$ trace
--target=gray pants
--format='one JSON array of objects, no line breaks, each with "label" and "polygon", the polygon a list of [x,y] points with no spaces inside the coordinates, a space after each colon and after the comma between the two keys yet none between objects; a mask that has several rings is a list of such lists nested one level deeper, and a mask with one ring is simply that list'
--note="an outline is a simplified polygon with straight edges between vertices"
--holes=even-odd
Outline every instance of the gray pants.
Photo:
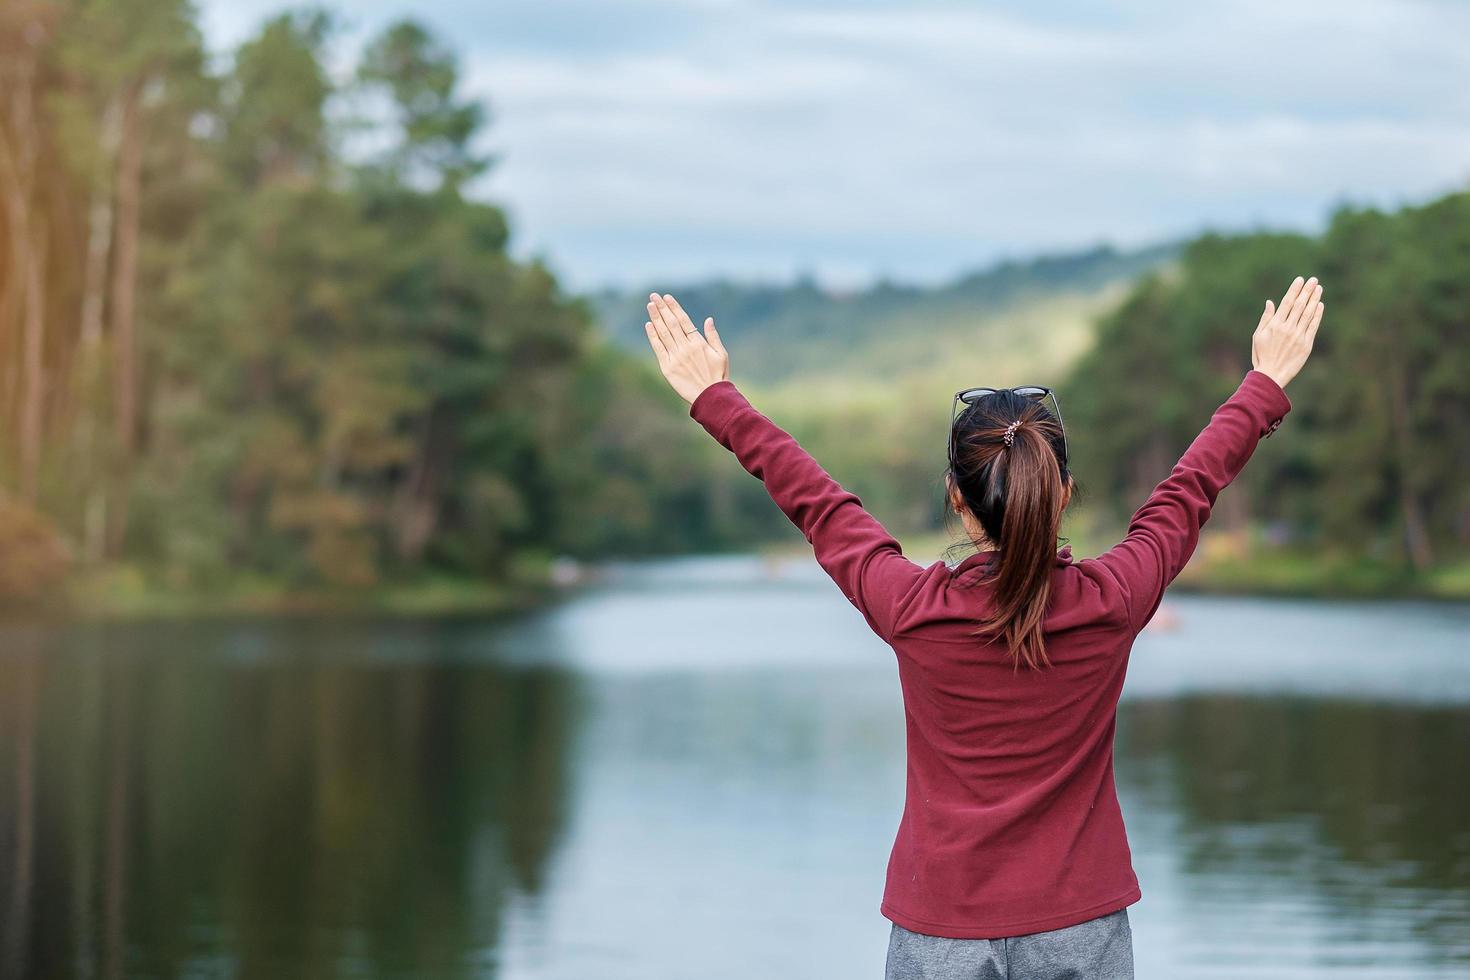
[{"label": "gray pants", "polygon": [[1130,980],[1134,977],[1131,928],[1125,909],[1063,929],[1004,939],[952,939],[916,933],[893,923],[887,957],[885,980]]}]

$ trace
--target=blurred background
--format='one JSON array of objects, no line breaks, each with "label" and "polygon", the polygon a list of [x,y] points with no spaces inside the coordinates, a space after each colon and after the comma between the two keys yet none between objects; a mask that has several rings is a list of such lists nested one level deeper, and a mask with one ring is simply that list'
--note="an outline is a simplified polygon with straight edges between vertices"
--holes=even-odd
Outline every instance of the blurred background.
[{"label": "blurred background", "polygon": [[637,0],[363,1],[307,8],[261,0],[5,0],[0,6],[0,977],[877,977],[888,935],[877,905],[903,793],[903,722],[893,658],[811,560],[803,539],[658,378],[640,328],[648,289],[675,292],[694,317],[717,316],[738,383],[926,562],[965,553],[939,506],[950,393],[971,384],[1056,386],[1082,491],[1063,531],[1079,557],[1103,551],[1245,371],[1259,310],[1298,274],[1322,277],[1329,311],[1287,421],[1221,498],[1195,559],[1136,649],[1119,721],[1117,778],[1145,897],[1132,911],[1140,977],[1470,977],[1470,70],[1470,9],[1452,2],[1145,4]]}]

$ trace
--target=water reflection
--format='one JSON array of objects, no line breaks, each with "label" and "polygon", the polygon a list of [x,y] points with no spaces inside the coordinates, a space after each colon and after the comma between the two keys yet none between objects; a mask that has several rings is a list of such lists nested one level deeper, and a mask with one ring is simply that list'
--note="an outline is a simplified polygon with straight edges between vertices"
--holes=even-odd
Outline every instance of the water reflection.
[{"label": "water reflection", "polygon": [[11,648],[3,663],[4,719],[3,880],[13,883],[4,912],[7,977],[232,975],[276,977],[482,975],[471,952],[497,949],[507,901],[542,890],[547,862],[565,825],[567,748],[574,721],[575,681],[558,668],[434,662],[432,628],[417,631],[426,656],[406,663],[350,656],[354,632],[367,649],[382,638],[341,628],[146,628],[66,633],[27,653]]},{"label": "water reflection", "polygon": [[[1119,779],[1144,880],[1165,883],[1167,904],[1151,901],[1145,915],[1163,928],[1189,922],[1192,933],[1168,962],[1211,975],[1247,975],[1272,963],[1271,976],[1470,976],[1470,726],[1470,708],[1222,695],[1126,703],[1117,746]],[[1156,948],[1142,953],[1164,965]]]},{"label": "water reflection", "polygon": [[[0,961],[4,977],[490,977],[574,980],[625,978],[878,975],[887,931],[876,909],[903,792],[903,727],[893,660],[832,586],[802,567],[685,562],[630,572],[568,604],[515,622],[163,624],[53,631],[9,628],[0,637]],[[1470,686],[1462,606],[1316,604],[1185,598],[1172,601],[1178,628],[1141,639],[1120,719],[1117,774],[1145,899],[1133,911],[1141,978],[1470,976]],[[1402,644],[1403,656],[1380,656],[1386,636]]]}]

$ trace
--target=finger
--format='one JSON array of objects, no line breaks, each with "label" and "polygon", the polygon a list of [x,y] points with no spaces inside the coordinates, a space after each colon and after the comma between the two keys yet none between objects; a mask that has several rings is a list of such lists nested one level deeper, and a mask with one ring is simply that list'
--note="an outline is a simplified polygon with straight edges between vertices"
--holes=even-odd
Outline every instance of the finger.
[{"label": "finger", "polygon": [[1304,284],[1303,277],[1296,277],[1284,295],[1282,300],[1278,307],[1283,316],[1289,314],[1291,306]]},{"label": "finger", "polygon": [[676,331],[677,323],[675,317],[667,311],[665,303],[661,295],[654,293],[650,298],[651,319],[672,350],[672,341],[677,340]]},{"label": "finger", "polygon": [[1323,287],[1319,284],[1311,289],[1301,311],[1297,314],[1296,327],[1303,332],[1308,328],[1318,302],[1323,294]]},{"label": "finger", "polygon": [[687,335],[698,333],[691,319],[672,295],[665,293],[664,299],[667,305],[676,315],[680,329]]},{"label": "finger", "polygon": [[680,319],[678,314],[669,303],[669,297],[662,296],[657,298],[660,312],[666,326],[678,345],[682,346],[688,342],[690,336]]},{"label": "finger", "polygon": [[653,328],[655,336],[659,341],[666,354],[672,350],[672,338],[668,337],[655,303],[650,300],[646,305],[648,322]]},{"label": "finger", "polygon": [[1301,318],[1302,310],[1307,309],[1307,305],[1311,300],[1311,292],[1318,287],[1316,283],[1307,278],[1307,283],[1298,289],[1297,296],[1292,302],[1290,308],[1283,311],[1282,322],[1291,329],[1297,329]]},{"label": "finger", "polygon": [[1288,324],[1294,327],[1300,327],[1303,314],[1315,300],[1314,294],[1319,290],[1315,278],[1308,278],[1307,282],[1299,292],[1287,317]]},{"label": "finger", "polygon": [[726,351],[716,328],[714,318],[709,316],[704,323],[705,339],[715,351],[722,355],[727,355]]},{"label": "finger", "polygon": [[664,343],[667,352],[672,355],[680,348],[679,338],[683,335],[672,324],[672,315],[665,317],[661,298],[656,294],[652,294],[648,307],[650,320],[654,325]]},{"label": "finger", "polygon": [[1288,326],[1295,327],[1302,312],[1308,302],[1315,287],[1315,281],[1309,278],[1298,291],[1290,307],[1285,312],[1285,322]]},{"label": "finger", "polygon": [[1307,340],[1309,345],[1313,342],[1322,319],[1325,312],[1325,304],[1320,302],[1316,304],[1307,332]]},{"label": "finger", "polygon": [[1257,330],[1262,329],[1271,319],[1275,311],[1275,307],[1272,301],[1268,299],[1265,305],[1265,309],[1258,323]]},{"label": "finger", "polygon": [[668,354],[662,340],[659,335],[652,322],[645,322],[645,332],[652,349],[661,363]]}]

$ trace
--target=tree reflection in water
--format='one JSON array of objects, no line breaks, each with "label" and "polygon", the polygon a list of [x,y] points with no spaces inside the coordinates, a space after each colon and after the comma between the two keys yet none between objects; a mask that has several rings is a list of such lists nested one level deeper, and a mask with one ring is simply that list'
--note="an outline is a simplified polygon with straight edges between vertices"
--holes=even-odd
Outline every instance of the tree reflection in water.
[{"label": "tree reflection in water", "polygon": [[[1371,947],[1377,932],[1393,942],[1414,931],[1429,962],[1465,963],[1470,955],[1470,707],[1228,695],[1204,695],[1171,700],[1124,702],[1117,745],[1120,790],[1137,800],[1134,809],[1172,814],[1177,839],[1168,844],[1183,864],[1191,898],[1207,908],[1236,907],[1218,918],[1242,926],[1243,909],[1278,916],[1313,907],[1315,918],[1336,922],[1349,942]],[[1142,841],[1134,849],[1160,849],[1158,842]],[[1222,933],[1220,951],[1229,949]]]},{"label": "tree reflection in water", "polygon": [[[484,974],[469,952],[495,948],[508,903],[538,895],[565,821],[573,680],[555,667],[508,667],[465,658],[435,659],[435,629],[295,625],[264,627],[153,626],[74,631],[24,647],[11,632],[0,676],[0,825],[5,977],[179,975],[212,962],[235,975],[307,978],[341,974],[467,976]],[[423,655],[395,657],[394,641]]]},{"label": "tree reflection in water", "polygon": [[[296,977],[679,976],[693,950],[723,949],[710,976],[765,976],[778,961],[805,975],[855,975],[882,957],[876,892],[902,798],[903,728],[892,661],[858,644],[864,626],[826,592],[734,587],[679,604],[659,589],[593,597],[503,630],[474,624],[297,622],[0,631],[0,962],[5,977],[242,976]],[[1141,977],[1384,976],[1389,963],[1420,977],[1462,975],[1470,950],[1470,705],[1340,698],[1312,696],[1198,694],[1125,700],[1120,713],[1117,776],[1145,898],[1135,911]],[[791,634],[777,653],[752,651],[745,631],[721,633],[688,657],[689,623],[670,629],[660,649],[628,626],[657,615],[749,623]],[[678,942],[644,943],[649,923],[661,923]],[[1437,621],[1396,618],[1434,641]],[[1214,605],[1191,608],[1201,624]]]}]

